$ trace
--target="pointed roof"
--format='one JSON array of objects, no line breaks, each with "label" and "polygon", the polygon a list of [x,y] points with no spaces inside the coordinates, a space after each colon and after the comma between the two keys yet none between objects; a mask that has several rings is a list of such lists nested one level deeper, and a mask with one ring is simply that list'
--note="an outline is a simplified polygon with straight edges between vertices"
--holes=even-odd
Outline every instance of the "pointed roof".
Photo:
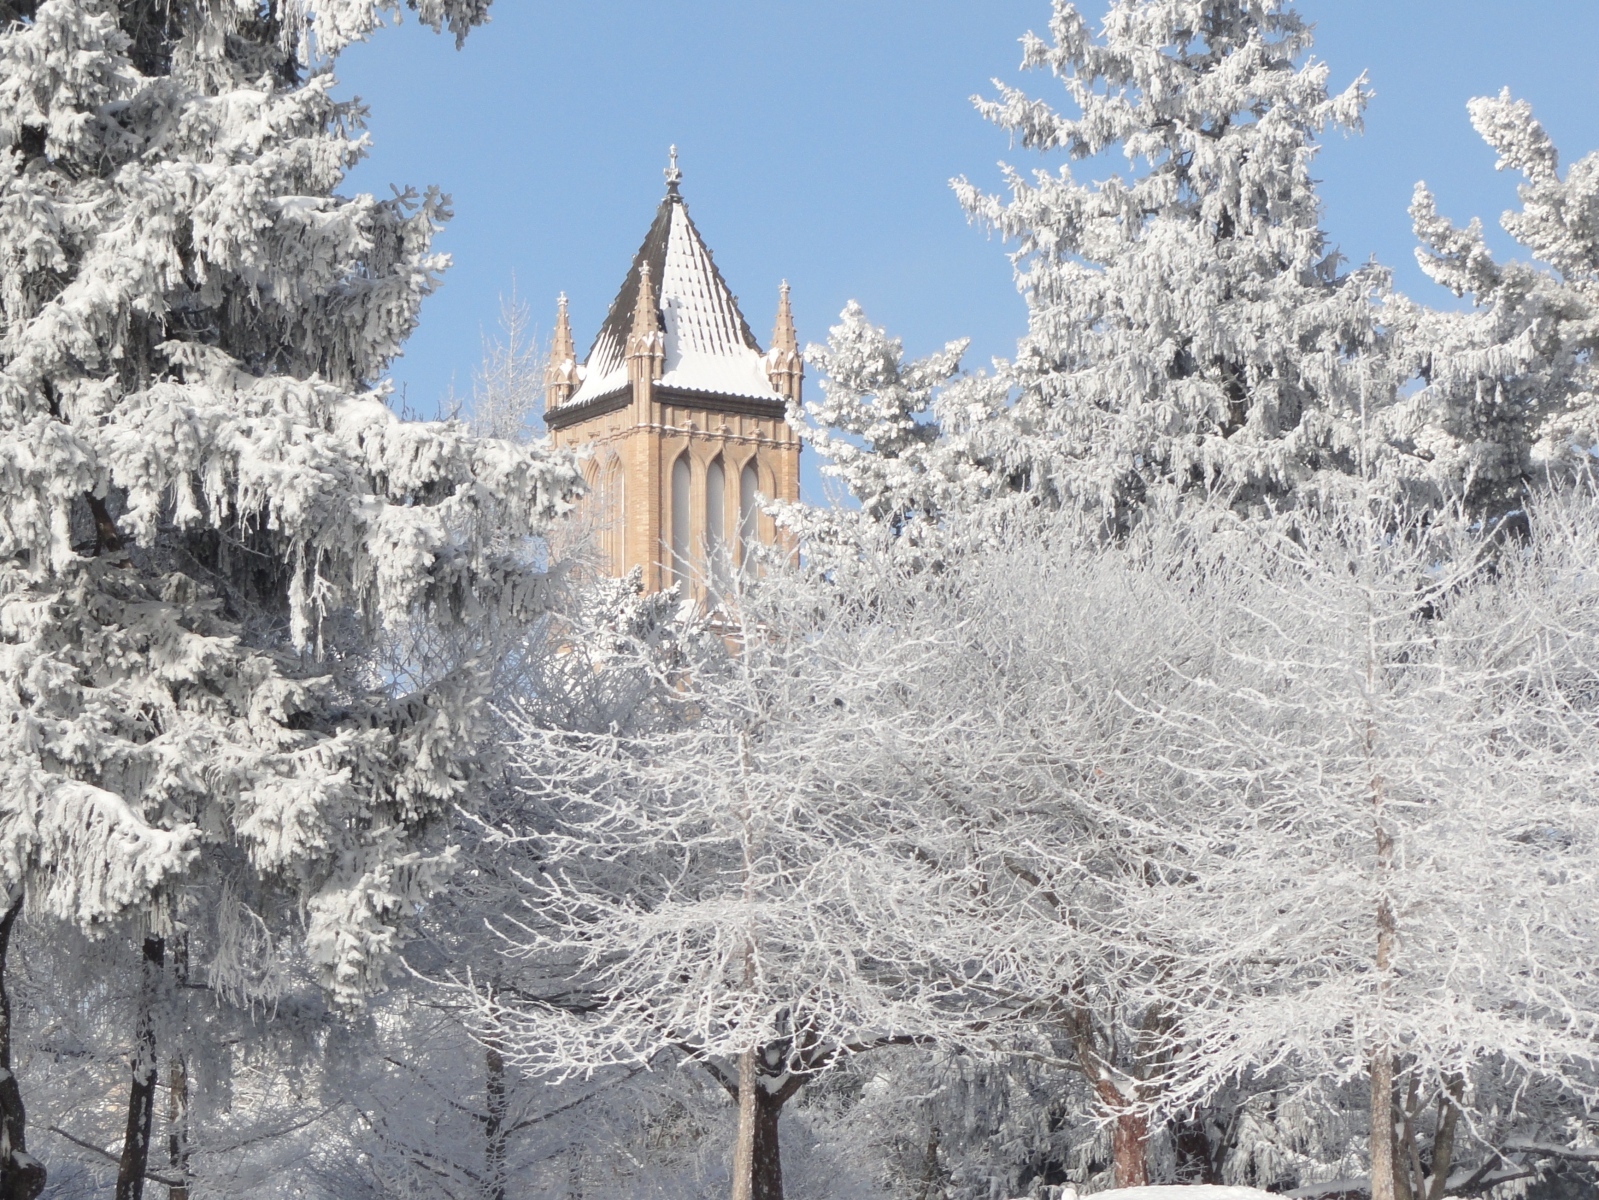
[{"label": "pointed roof", "polygon": [[665,345],[664,373],[658,384],[665,390],[782,403],[782,397],[773,389],[760,347],[688,212],[679,190],[675,161],[667,171],[668,190],[585,361],[582,384],[566,403],[573,406],[603,399],[629,388],[626,356],[647,264],[649,278],[655,285],[654,306]]}]

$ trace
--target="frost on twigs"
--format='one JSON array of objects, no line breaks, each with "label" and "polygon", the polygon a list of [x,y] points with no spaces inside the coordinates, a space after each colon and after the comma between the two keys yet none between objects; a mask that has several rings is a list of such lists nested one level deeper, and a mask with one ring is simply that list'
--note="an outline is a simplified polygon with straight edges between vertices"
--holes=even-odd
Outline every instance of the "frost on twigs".
[{"label": "frost on twigs", "polygon": [[[27,887],[34,909],[94,929],[127,915],[183,924],[182,897],[245,878],[259,910],[303,919],[303,949],[321,982],[344,1004],[377,986],[409,913],[449,869],[450,851],[426,831],[472,781],[486,674],[469,651],[433,673],[396,670],[393,650],[421,624],[484,639],[543,610],[550,591],[529,547],[578,484],[571,465],[542,448],[474,437],[456,423],[407,423],[388,409],[383,375],[448,261],[429,247],[449,208],[438,192],[340,196],[343,175],[366,151],[359,106],[335,99],[328,58],[402,8],[398,2],[311,0],[164,7],[159,21],[131,0],[44,0],[0,34],[0,522],[0,703],[7,713],[0,822],[6,883]],[[487,16],[482,0],[419,0],[404,7],[460,36]]]}]

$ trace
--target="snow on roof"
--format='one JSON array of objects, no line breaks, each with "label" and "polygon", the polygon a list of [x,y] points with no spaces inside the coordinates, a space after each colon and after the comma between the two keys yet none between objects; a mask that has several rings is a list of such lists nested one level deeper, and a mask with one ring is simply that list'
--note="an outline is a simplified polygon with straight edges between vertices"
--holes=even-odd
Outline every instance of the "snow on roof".
[{"label": "snow on roof", "polygon": [[674,184],[669,190],[586,359],[582,383],[566,404],[576,405],[615,394],[628,386],[625,352],[645,262],[658,295],[658,315],[666,336],[662,387],[782,403],[767,374],[764,357],[731,292],[716,267]]}]

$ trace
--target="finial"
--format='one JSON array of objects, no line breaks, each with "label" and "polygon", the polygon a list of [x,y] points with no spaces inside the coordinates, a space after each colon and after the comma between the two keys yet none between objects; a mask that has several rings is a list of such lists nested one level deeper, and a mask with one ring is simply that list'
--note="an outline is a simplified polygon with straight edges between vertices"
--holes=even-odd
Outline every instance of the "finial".
[{"label": "finial", "polygon": [[682,173],[678,167],[677,147],[673,144],[669,149],[669,165],[664,174],[669,195],[677,195],[680,182],[682,178]]}]

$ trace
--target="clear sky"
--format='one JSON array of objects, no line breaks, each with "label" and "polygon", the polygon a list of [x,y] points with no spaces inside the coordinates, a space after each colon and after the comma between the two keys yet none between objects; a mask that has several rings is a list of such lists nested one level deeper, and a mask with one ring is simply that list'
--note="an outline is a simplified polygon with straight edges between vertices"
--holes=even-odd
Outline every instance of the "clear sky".
[{"label": "clear sky", "polygon": [[[568,293],[580,354],[586,350],[661,197],[667,145],[678,144],[689,207],[764,346],[782,278],[791,280],[801,341],[817,341],[851,297],[918,354],[959,336],[972,338],[969,367],[1010,352],[1026,320],[1001,243],[967,224],[947,185],[956,174],[995,187],[1001,158],[1028,169],[1043,161],[976,116],[968,100],[997,76],[1058,104],[1064,95],[1050,77],[1018,71],[1020,34],[1047,26],[1049,0],[496,0],[491,24],[471,34],[463,51],[410,25],[382,32],[340,60],[342,91],[369,104],[373,153],[348,188],[387,194],[391,184],[438,184],[453,197],[455,218],[437,242],[455,261],[393,373],[413,410],[430,414],[452,385],[465,393],[504,296],[514,287],[547,333],[559,291]],[[1505,87],[1531,101],[1568,162],[1599,147],[1599,4],[1591,0],[1304,0],[1336,87],[1365,71],[1376,94],[1363,137],[1331,137],[1318,162],[1330,231],[1347,258],[1388,263],[1406,292],[1429,303],[1453,303],[1416,270],[1406,208],[1415,180],[1426,179],[1455,220],[1480,215],[1493,232],[1515,189],[1467,123],[1466,100]],[[806,495],[819,499],[813,461],[806,468]],[[1104,0],[1079,5],[1096,18]]]}]

